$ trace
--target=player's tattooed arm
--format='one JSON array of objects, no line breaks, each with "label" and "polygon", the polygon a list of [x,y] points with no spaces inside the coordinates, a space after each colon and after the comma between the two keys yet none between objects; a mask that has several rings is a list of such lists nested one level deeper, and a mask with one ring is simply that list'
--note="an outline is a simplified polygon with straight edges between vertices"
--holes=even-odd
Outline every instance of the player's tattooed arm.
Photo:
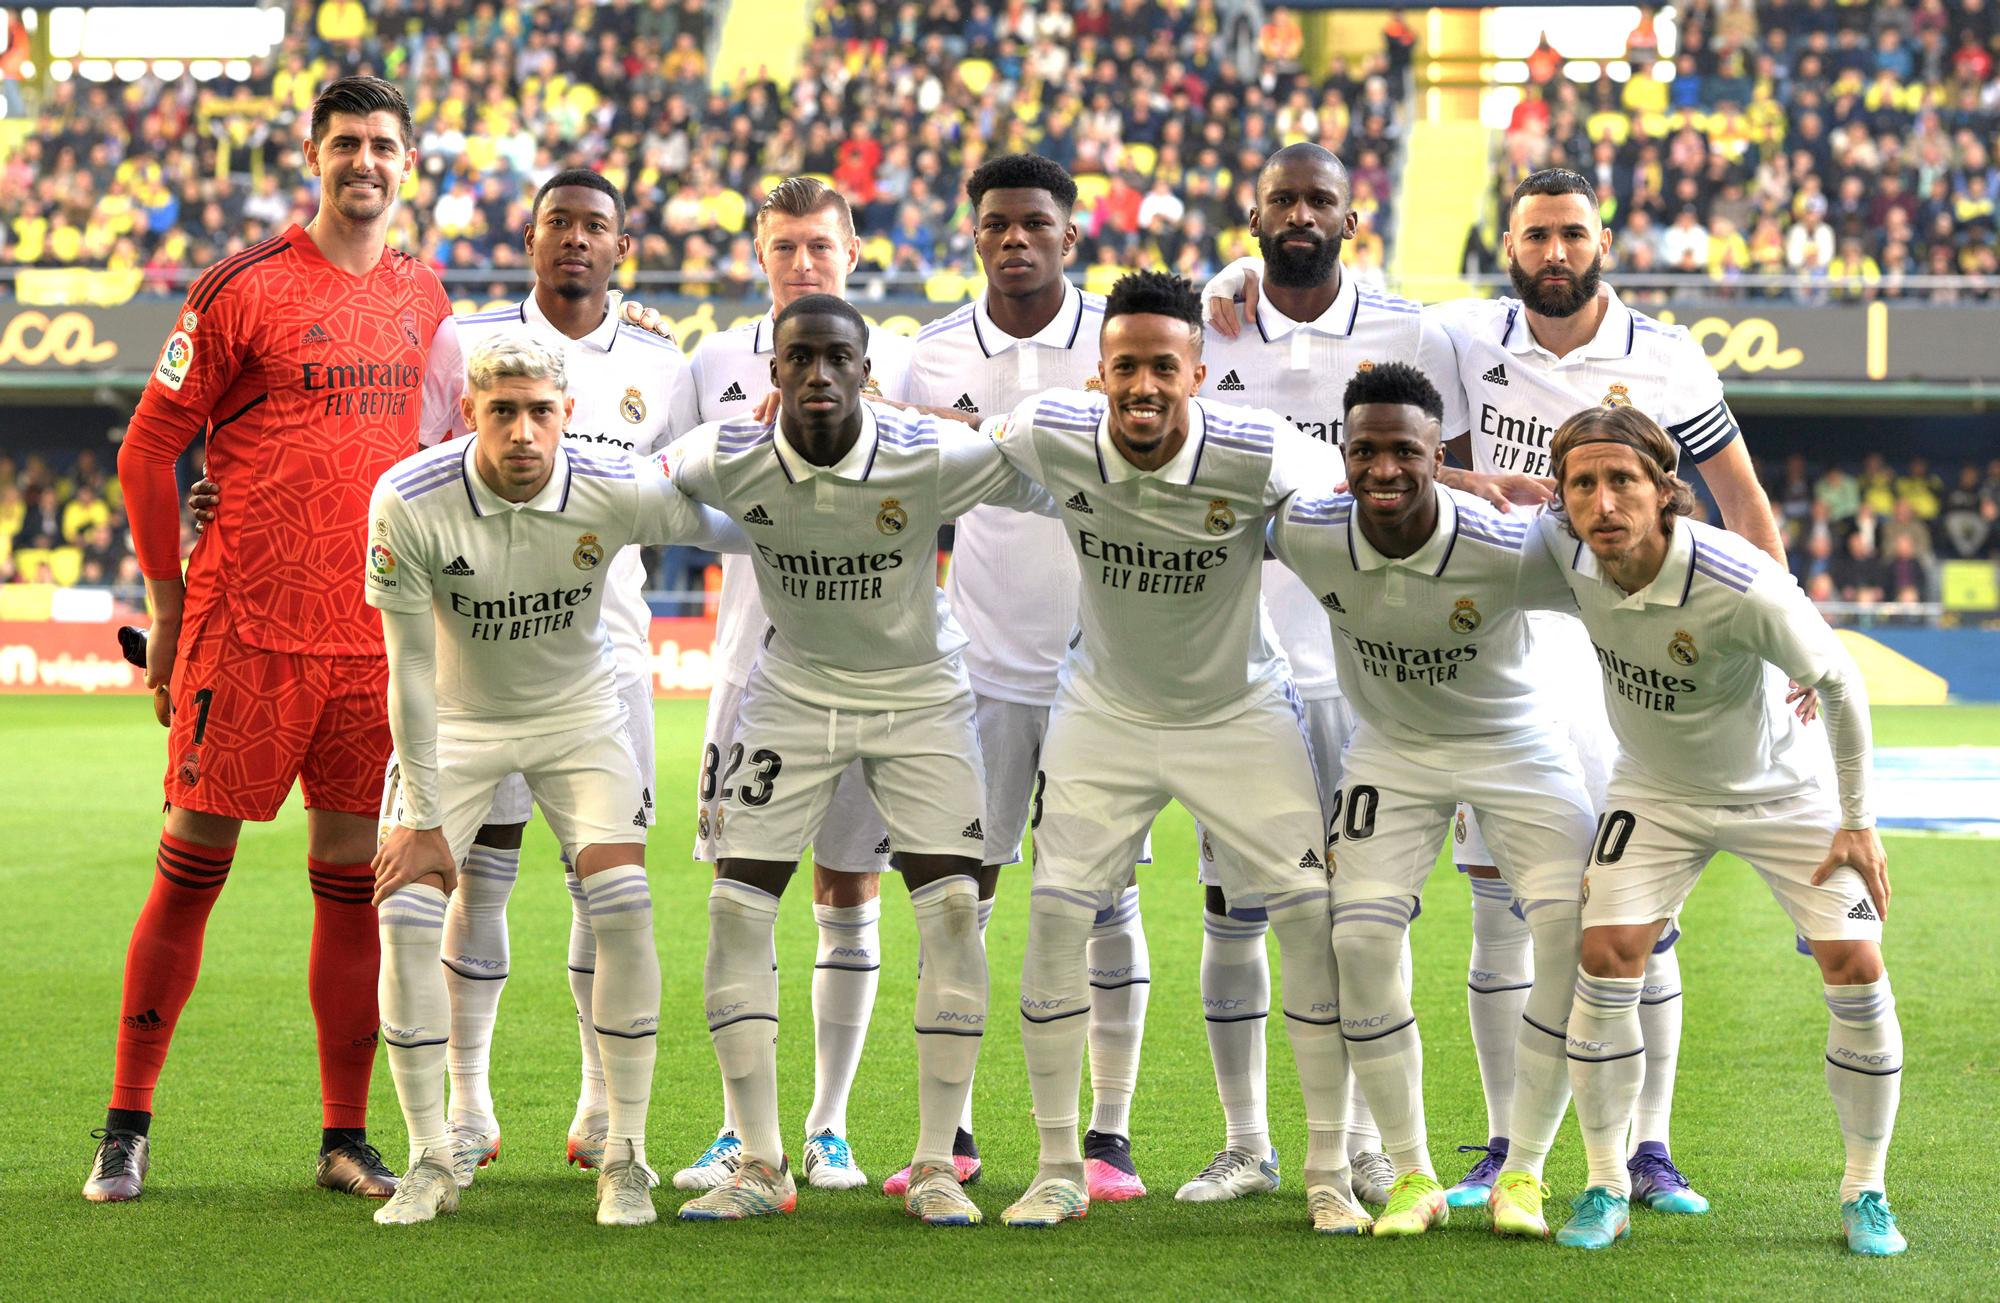
[{"label": "player's tattooed arm", "polygon": [[[1439,472],[1438,479],[1445,486],[1478,496],[1503,512],[1511,511],[1514,504],[1541,507],[1551,504],[1556,499],[1556,485],[1552,479],[1511,472],[1485,474],[1448,464]],[[1447,451],[1457,463],[1471,462],[1470,434],[1461,434],[1447,442]]]}]

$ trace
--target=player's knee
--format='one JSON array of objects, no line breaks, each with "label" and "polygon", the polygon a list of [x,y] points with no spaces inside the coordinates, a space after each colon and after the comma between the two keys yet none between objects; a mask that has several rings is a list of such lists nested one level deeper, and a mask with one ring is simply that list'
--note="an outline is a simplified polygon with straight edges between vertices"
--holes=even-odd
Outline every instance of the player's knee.
[{"label": "player's knee", "polygon": [[1638,978],[1643,976],[1647,957],[1651,950],[1654,928],[1642,926],[1596,927],[1583,929],[1579,947],[1579,962],[1583,971],[1590,976],[1605,978]]},{"label": "player's knee", "polygon": [[475,837],[475,845],[502,850],[517,850],[521,847],[525,828],[523,823],[507,824],[488,824],[481,826]]},{"label": "player's knee", "polygon": [[[170,806],[165,813],[164,832],[178,840],[200,846],[222,849],[234,847],[239,839],[242,821],[233,817],[192,810],[178,806]],[[370,848],[367,859],[373,856],[373,826],[371,822]]]},{"label": "player's knee", "polygon": [[1461,863],[1457,866],[1468,876],[1475,879],[1491,880],[1498,879],[1502,876],[1496,866]]},{"label": "player's knee", "polygon": [[1825,984],[1832,986],[1867,985],[1881,980],[1886,971],[1878,943],[1870,941],[1822,941],[1810,941],[1814,956],[1820,967]]},{"label": "player's knee", "polygon": [[752,887],[773,897],[781,896],[793,874],[796,866],[788,862],[754,860],[745,858],[731,857],[719,860],[716,875],[718,880],[725,879]]},{"label": "player's knee", "polygon": [[[376,852],[380,820],[376,817],[343,811],[307,809],[308,857],[331,863],[359,863],[372,860]],[[231,825],[240,828],[240,821],[228,820]],[[211,820],[217,816],[202,816]]]},{"label": "player's knee", "polygon": [[849,908],[861,905],[879,897],[880,876],[872,872],[846,872],[814,861],[814,903],[832,907]]}]

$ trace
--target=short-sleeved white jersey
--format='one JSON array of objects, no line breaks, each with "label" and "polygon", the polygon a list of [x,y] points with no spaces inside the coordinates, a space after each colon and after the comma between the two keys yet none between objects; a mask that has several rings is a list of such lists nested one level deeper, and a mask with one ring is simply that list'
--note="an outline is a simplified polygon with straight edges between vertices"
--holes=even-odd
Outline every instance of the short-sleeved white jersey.
[{"label": "short-sleeved white jersey", "polygon": [[1274,412],[1221,406],[1199,398],[1189,400],[1189,429],[1181,451],[1156,471],[1142,471],[1126,460],[1111,441],[1103,394],[1058,390],[1024,401],[1010,416],[998,439],[1005,456],[1055,497],[1080,571],[1079,631],[1062,668],[1062,686],[1090,708],[1148,725],[1199,725],[1231,718],[1280,690],[1288,669],[1262,611],[1259,580],[1266,523],[1280,504],[1300,487],[1327,493],[1343,476],[1338,450],[1301,434]]},{"label": "short-sleeved white jersey", "polygon": [[[1300,431],[1338,446],[1343,424],[1343,393],[1357,371],[1393,360],[1413,365],[1435,377],[1441,393],[1451,395],[1457,388],[1447,380],[1456,360],[1442,327],[1416,303],[1362,286],[1343,270],[1340,289],[1330,307],[1312,322],[1295,322],[1262,296],[1256,313],[1233,340],[1211,331],[1203,345],[1207,376],[1200,393],[1219,402],[1267,408],[1286,416]],[[1286,568],[1273,561],[1265,564],[1264,596],[1301,696],[1311,701],[1341,695],[1327,622],[1312,593]],[[1465,414],[1447,398],[1445,429],[1462,429]]]},{"label": "short-sleeved white jersey", "polygon": [[475,469],[473,437],[462,437],[419,452],[388,471],[374,489],[365,590],[368,603],[382,610],[436,613],[438,734],[474,740],[502,740],[592,727],[619,728],[622,714],[611,651],[599,625],[610,559],[628,544],[709,544],[732,533],[725,521],[676,492],[660,466],[615,449],[596,452],[559,444],[550,483],[525,503],[508,502],[488,487]]},{"label": "short-sleeved white jersey", "polygon": [[982,502],[1053,511],[1046,495],[1008,464],[987,434],[921,414],[864,403],[862,432],[850,452],[833,467],[817,467],[800,456],[778,426],[749,420],[706,424],[664,454],[680,490],[739,521],[752,546],[750,558],[769,629],[761,638],[761,672],[777,689],[808,704],[835,709],[887,711],[937,705],[970,690],[960,654],[967,642],[936,582],[936,538],[939,525]]},{"label": "short-sleeved white jersey", "polygon": [[[647,456],[698,424],[693,381],[687,360],[675,343],[622,320],[615,310],[596,329],[581,339],[572,339],[549,321],[532,294],[516,304],[455,319],[459,353],[448,397],[452,418],[446,435],[453,438],[468,432],[458,400],[464,389],[463,362],[482,341],[502,333],[523,333],[559,351],[564,359],[574,408],[564,436],[570,446],[601,447]],[[603,621],[615,651],[621,684],[651,679],[650,609],[643,598],[645,578],[642,555],[637,547],[618,550],[604,576]]]},{"label": "short-sleeved white jersey", "polygon": [[[970,640],[964,656],[971,682],[981,696],[1039,706],[1053,704],[1061,664],[1076,623],[1078,571],[1060,521],[987,506],[970,511],[958,521],[946,590],[956,616]],[[1031,338],[1021,340],[998,329],[989,314],[983,297],[922,328],[917,337],[906,398],[915,404],[956,409],[981,418],[1004,416],[1025,398],[1051,388],[1082,389],[1097,371],[1103,298],[1068,286],[1063,305],[1046,328]]]},{"label": "short-sleeved white jersey", "polygon": [[1270,543],[1278,558],[1307,584],[1330,629],[1347,698],[1357,717],[1390,738],[1416,745],[1491,735],[1515,736],[1547,723],[1528,664],[1529,632],[1526,610],[1574,608],[1565,581],[1527,522],[1507,518],[1470,495],[1432,484],[1440,515],[1430,540],[1406,558],[1388,558],[1371,545],[1356,518],[1350,495],[1295,496],[1270,527]]},{"label": "short-sleeved white jersey", "polygon": [[1630,308],[1606,285],[1601,288],[1607,308],[1594,338],[1561,360],[1534,340],[1523,305],[1515,298],[1461,300],[1434,308],[1455,347],[1456,371],[1447,378],[1434,377],[1449,407],[1465,412],[1467,424],[1444,426],[1448,437],[1470,430],[1474,471],[1549,475],[1549,443],[1562,423],[1581,408],[1628,404],[1654,418],[1680,445],[1688,462],[1701,463],[1740,436],[1713,365],[1684,328],[1668,326]]},{"label": "short-sleeved white jersey", "polygon": [[[749,419],[765,396],[774,391],[770,367],[774,349],[775,315],[769,311],[762,317],[704,337],[695,347],[691,360],[699,419],[703,423]],[[769,625],[747,557],[728,555],[722,558],[723,581],[717,607],[715,670],[721,681],[743,686],[757,657],[758,643]],[[868,349],[870,377],[867,393],[896,401],[904,401],[911,359],[912,342],[909,337],[870,325]]]},{"label": "short-sleeved white jersey", "polygon": [[1811,688],[1836,672],[1859,678],[1847,651],[1789,574],[1761,551],[1733,534],[1692,520],[1678,519],[1660,572],[1648,587],[1630,595],[1602,573],[1594,553],[1565,530],[1561,518],[1546,514],[1536,525],[1573,592],[1599,661],[1610,720],[1621,747],[1609,784],[1609,793],[1704,805],[1752,804],[1819,790],[1824,732],[1810,734],[1785,703],[1787,677]]}]

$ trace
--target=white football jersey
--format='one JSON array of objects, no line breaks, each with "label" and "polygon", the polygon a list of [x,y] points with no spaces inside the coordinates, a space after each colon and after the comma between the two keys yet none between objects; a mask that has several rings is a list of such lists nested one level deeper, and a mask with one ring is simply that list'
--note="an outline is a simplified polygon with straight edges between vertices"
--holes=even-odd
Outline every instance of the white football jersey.
[{"label": "white football jersey", "polygon": [[863,403],[863,430],[850,452],[833,467],[817,467],[798,454],[778,425],[746,420],[706,424],[664,454],[680,490],[739,521],[752,546],[750,560],[769,629],[757,639],[762,674],[776,688],[799,701],[830,709],[889,711],[938,705],[970,690],[960,654],[967,642],[936,582],[936,538],[940,524],[983,502],[1053,512],[1048,496],[1009,465],[987,434],[918,413]]},{"label": "white football jersey", "polygon": [[[1845,648],[1787,571],[1739,536],[1689,519],[1677,519],[1662,569],[1648,588],[1629,595],[1601,572],[1596,557],[1551,514],[1536,525],[1572,590],[1599,662],[1610,719],[1621,748],[1608,785],[1611,798],[1627,795],[1698,805],[1751,805],[1820,790],[1825,734],[1810,735],[1785,702],[1787,677],[1811,688],[1838,674],[1854,685],[1852,698],[1859,698],[1859,676]],[[1866,825],[1865,810],[1858,805],[1844,811],[1850,827]],[[1867,702],[1850,698],[1850,707],[1865,730]]]},{"label": "white football jersey", "polygon": [[[468,432],[458,400],[464,389],[464,361],[483,340],[508,332],[523,333],[559,351],[564,358],[574,408],[564,434],[570,445],[595,445],[647,456],[698,424],[694,386],[687,360],[676,343],[621,320],[617,311],[610,312],[596,330],[581,339],[572,339],[550,323],[532,294],[517,304],[455,319],[460,358],[451,368],[449,402],[451,421],[443,437],[456,437]],[[603,620],[616,655],[621,684],[651,681],[650,608],[644,599],[645,573],[640,549],[628,546],[614,556],[604,579]]]},{"label": "white football jersey", "polygon": [[1327,493],[1343,476],[1338,450],[1302,435],[1275,413],[1190,399],[1188,437],[1175,457],[1154,472],[1135,468],[1111,443],[1103,394],[1057,389],[1018,405],[998,436],[1002,453],[1057,500],[1081,576],[1079,630],[1062,667],[1062,686],[1092,709],[1144,724],[1194,726],[1229,719],[1282,689],[1288,667],[1262,614],[1259,579],[1266,525],[1275,509],[1298,488]]},{"label": "white football jersey", "polygon": [[[1219,402],[1267,408],[1286,416],[1301,432],[1336,445],[1341,441],[1344,389],[1358,371],[1382,362],[1405,362],[1426,372],[1446,397],[1445,430],[1463,429],[1464,410],[1453,406],[1455,355],[1443,328],[1416,303],[1359,285],[1351,273],[1343,271],[1340,290],[1327,310],[1311,322],[1294,322],[1262,295],[1257,312],[1233,340],[1210,331],[1203,347],[1207,375],[1200,394]],[[1274,561],[1265,562],[1264,597],[1301,696],[1312,701],[1341,695],[1328,624],[1313,595],[1290,570]]]},{"label": "white football jersey", "polygon": [[1513,298],[1462,300],[1435,308],[1455,348],[1454,396],[1443,379],[1433,377],[1466,421],[1445,426],[1446,438],[1470,430],[1474,470],[1484,473],[1511,472],[1549,476],[1549,443],[1562,423],[1582,408],[1630,404],[1654,419],[1678,442],[1688,463],[1704,462],[1729,444],[1740,433],[1713,365],[1684,328],[1665,325],[1628,307],[1605,285],[1606,313],[1594,338],[1561,360],[1534,340],[1521,302]]},{"label": "white football jersey", "polygon": [[[973,687],[983,697],[1045,707],[1053,703],[1061,665],[1077,619],[1078,571],[1061,522],[1031,514],[984,506],[967,513],[957,524],[946,591],[959,622],[971,640],[964,656]],[[907,395],[911,403],[959,410],[976,417],[1003,417],[1025,398],[1051,388],[1082,389],[1096,373],[1104,299],[1068,286],[1062,308],[1040,334],[1021,340],[998,329],[989,315],[983,297],[924,327],[917,336]]]},{"label": "white football jersey", "polygon": [[1528,669],[1528,609],[1575,609],[1562,576],[1525,521],[1508,519],[1475,497],[1432,484],[1440,512],[1432,538],[1406,558],[1387,558],[1371,545],[1355,517],[1350,495],[1295,496],[1269,529],[1272,551],[1316,593],[1315,605],[1329,626],[1347,698],[1358,719],[1399,742],[1422,746],[1444,739],[1516,734],[1549,724]]},{"label": "white football jersey", "polygon": [[[770,368],[774,347],[774,313],[768,312],[762,317],[704,337],[695,347],[691,360],[700,423],[749,419],[763,398],[774,391]],[[715,672],[721,681],[743,686],[757,657],[757,645],[769,625],[747,557],[726,554],[722,559],[722,583],[717,605]],[[869,331],[870,393],[896,401],[904,400],[910,366],[912,342],[908,337],[871,325]]]},{"label": "white football jersey", "polygon": [[559,444],[550,482],[534,499],[509,503],[487,486],[474,467],[475,438],[465,437],[424,450],[392,467],[374,488],[365,593],[377,609],[411,612],[433,609],[438,630],[436,668],[438,734],[472,740],[503,740],[589,728],[622,729],[624,709],[617,692],[615,665],[600,622],[611,557],[625,545],[679,543],[711,547],[740,536],[723,517],[696,506],[673,488],[662,467],[611,448],[602,453]]}]

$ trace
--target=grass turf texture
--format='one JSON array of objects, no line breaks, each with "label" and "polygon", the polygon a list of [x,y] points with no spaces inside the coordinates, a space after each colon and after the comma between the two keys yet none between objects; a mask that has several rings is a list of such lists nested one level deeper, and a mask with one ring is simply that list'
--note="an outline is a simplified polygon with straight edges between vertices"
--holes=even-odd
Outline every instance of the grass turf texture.
[{"label": "grass turf texture", "polygon": [[[1154,983],[1134,1125],[1135,1156],[1152,1194],[1050,1233],[1011,1232],[996,1223],[1035,1167],[1027,1085],[1012,1007],[1025,937],[1025,870],[1007,875],[989,937],[995,1011],[977,1082],[976,1118],[988,1176],[971,1190],[991,1220],[978,1231],[923,1231],[876,1187],[906,1159],[916,1131],[913,1056],[914,927],[899,883],[885,882],[882,992],[850,1112],[851,1140],[872,1184],[847,1194],[802,1190],[798,1215],[751,1225],[688,1225],[672,1220],[683,1194],[661,1187],[661,1227],[619,1233],[591,1224],[593,1182],[560,1162],[575,1089],[576,1031],[563,968],[568,906],[545,827],[531,830],[513,910],[513,970],[496,1039],[494,1082],[505,1146],[453,1217],[414,1231],[375,1227],[368,1204],[311,1187],[318,1122],[316,1065],[304,979],[310,913],[300,812],[247,828],[208,934],[206,963],[158,1096],[149,1192],[135,1206],[90,1206],[78,1196],[108,1087],[123,951],[152,872],[163,737],[138,699],[7,698],[0,758],[0,1178],[0,1297],[220,1294],[521,1296],[607,1284],[614,1290],[747,1289],[812,1297],[906,1295],[928,1280],[993,1296],[1301,1293],[1334,1284],[1351,1296],[1740,1296],[1863,1295],[1990,1296],[2000,1230],[1977,1182],[1979,1126],[2000,1087],[2000,1033],[1982,996],[2000,982],[2000,945],[1983,922],[1993,901],[1992,843],[1922,836],[1889,839],[1896,892],[1888,952],[1911,1063],[1890,1168],[1891,1193],[1913,1249],[1895,1262],[1853,1260],[1841,1247],[1836,1202],[1842,1147],[1821,1072],[1826,1019],[1812,963],[1794,954],[1785,918],[1755,876],[1733,861],[1715,865],[1687,906],[1682,954],[1688,1009],[1674,1134],[1676,1158],[1715,1204],[1705,1218],[1635,1214],[1632,1240],[1596,1256],[1492,1237],[1482,1209],[1416,1241],[1370,1242],[1310,1235],[1299,1181],[1304,1129],[1289,1048],[1272,1027],[1269,1100],[1287,1182],[1279,1194],[1222,1205],[1176,1205],[1171,1194],[1218,1146],[1222,1131],[1198,1008],[1200,927],[1187,816],[1172,808],[1155,838],[1160,861],[1142,875]],[[649,1153],[665,1173],[694,1157],[717,1125],[720,1093],[699,1003],[708,873],[687,862],[692,802],[668,797],[650,854],[666,992]],[[1452,1145],[1485,1140],[1484,1116],[1464,1012],[1468,893],[1448,868],[1434,875],[1414,937],[1433,1153],[1447,1182],[1461,1169]],[[781,1099],[794,1160],[813,1073],[809,995],[814,936],[805,881],[796,880],[781,914]],[[2000,708],[1877,711],[1883,745],[2000,742]],[[660,773],[667,793],[696,771],[702,703],[659,705]],[[1559,1225],[1584,1173],[1572,1118],[1550,1162],[1550,1222]],[[400,1168],[404,1133],[386,1064],[377,1061],[372,1137]]]}]

